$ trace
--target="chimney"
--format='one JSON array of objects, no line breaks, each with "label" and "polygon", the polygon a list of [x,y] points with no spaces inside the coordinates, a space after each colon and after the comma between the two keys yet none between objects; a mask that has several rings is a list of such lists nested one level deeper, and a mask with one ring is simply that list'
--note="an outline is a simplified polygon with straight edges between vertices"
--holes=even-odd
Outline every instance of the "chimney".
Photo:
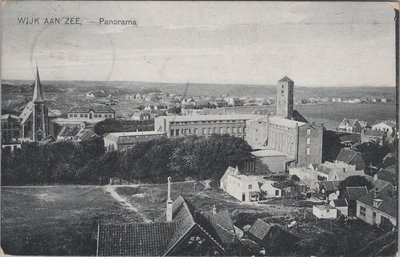
[{"label": "chimney", "polygon": [[215,205],[213,205],[213,210],[212,210],[214,215],[218,214],[217,213]]},{"label": "chimney", "polygon": [[376,186],[374,189],[374,199],[377,198],[378,198],[378,192],[379,194],[378,189]]},{"label": "chimney", "polygon": [[166,220],[167,222],[171,222],[172,220],[172,205],[173,203],[171,199],[171,177],[168,177],[168,192],[167,205],[166,216]]},{"label": "chimney", "polygon": [[238,171],[239,171],[238,165],[237,164],[235,168],[237,172]]}]

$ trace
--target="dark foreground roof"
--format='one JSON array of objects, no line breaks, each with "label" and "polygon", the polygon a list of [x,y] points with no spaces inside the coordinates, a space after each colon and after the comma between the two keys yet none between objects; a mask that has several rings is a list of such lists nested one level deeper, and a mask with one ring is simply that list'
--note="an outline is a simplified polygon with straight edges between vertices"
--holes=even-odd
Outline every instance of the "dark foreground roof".
[{"label": "dark foreground roof", "polygon": [[207,235],[208,237],[221,252],[225,252],[225,250],[219,241],[207,232],[200,224],[195,221],[194,215],[194,211],[186,202],[182,196],[174,201],[172,208],[173,214],[173,220],[170,222],[148,223],[137,223],[126,225],[99,225],[98,252],[98,256],[163,256],[173,252],[174,247],[191,231],[195,228]]},{"label": "dark foreground roof", "polygon": [[265,222],[258,218],[250,229],[248,233],[256,237],[257,239],[262,240],[263,240],[266,235],[267,235],[269,231],[272,227],[272,225]]}]

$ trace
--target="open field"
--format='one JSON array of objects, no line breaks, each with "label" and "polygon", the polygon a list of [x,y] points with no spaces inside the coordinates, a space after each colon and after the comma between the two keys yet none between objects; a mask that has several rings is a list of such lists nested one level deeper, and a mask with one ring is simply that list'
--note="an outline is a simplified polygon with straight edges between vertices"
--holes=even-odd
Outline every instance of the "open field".
[{"label": "open field", "polygon": [[[100,220],[105,223],[148,222],[165,219],[165,207],[167,195],[167,184],[144,184],[143,185],[99,186],[40,186],[2,187],[2,216],[1,245],[6,254],[24,255],[95,255],[96,244],[95,235],[97,230],[96,221]],[[240,227],[251,224],[258,218],[285,226],[292,220],[297,220],[296,226],[287,230],[301,239],[298,245],[306,255],[311,255],[323,247],[325,255],[336,254],[353,253],[382,234],[370,226],[360,221],[350,224],[347,229],[343,228],[338,220],[333,221],[331,231],[329,221],[316,221],[312,215],[310,207],[297,206],[294,199],[281,199],[271,200],[265,203],[242,203],[218,189],[209,188],[205,182],[177,182],[172,184],[172,199],[174,200],[181,194],[196,207],[198,211],[210,211],[215,204],[217,209],[227,209],[236,225]],[[394,239],[389,242],[373,242],[382,248],[392,244]]]},{"label": "open field", "polygon": [[93,186],[45,186],[41,187],[1,187],[1,245],[5,253],[15,255],[95,255],[96,245],[93,236],[97,230],[96,221],[101,220],[105,222],[134,222],[143,220],[136,213],[127,209],[108,194],[103,187]]}]

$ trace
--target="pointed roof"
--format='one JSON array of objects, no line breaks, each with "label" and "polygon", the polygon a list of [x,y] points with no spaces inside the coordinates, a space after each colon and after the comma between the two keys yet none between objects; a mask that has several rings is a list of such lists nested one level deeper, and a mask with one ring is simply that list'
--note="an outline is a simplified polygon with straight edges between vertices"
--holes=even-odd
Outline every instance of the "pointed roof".
[{"label": "pointed roof", "polygon": [[36,75],[34,87],[33,97],[32,101],[35,103],[44,102],[42,90],[42,88],[39,75],[38,66],[36,66]]},{"label": "pointed roof", "polygon": [[290,78],[286,76],[284,77],[277,82],[292,82],[294,81],[290,79]]}]

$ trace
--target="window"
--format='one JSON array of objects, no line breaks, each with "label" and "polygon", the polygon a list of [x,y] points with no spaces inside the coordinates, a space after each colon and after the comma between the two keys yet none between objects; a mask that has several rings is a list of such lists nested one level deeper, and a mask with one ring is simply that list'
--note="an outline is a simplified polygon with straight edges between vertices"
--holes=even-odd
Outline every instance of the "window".
[{"label": "window", "polygon": [[206,131],[206,129],[204,128],[202,128],[202,134],[205,135]]},{"label": "window", "polygon": [[310,147],[307,147],[306,150],[306,155],[309,156],[310,154]]},{"label": "window", "polygon": [[252,184],[249,184],[248,187],[249,190],[253,189],[252,188]]},{"label": "window", "polygon": [[177,136],[179,136],[179,129],[176,129],[175,134]]},{"label": "window", "polygon": [[197,134],[197,128],[194,128],[194,134]]},{"label": "window", "polygon": [[366,215],[366,208],[364,206],[360,206],[360,215],[365,217]]},{"label": "window", "polygon": [[279,196],[279,190],[275,190],[275,196]]},{"label": "window", "polygon": [[311,133],[311,129],[309,127],[307,130],[307,135],[310,135]]},{"label": "window", "polygon": [[376,217],[377,215],[375,211],[373,211],[372,216],[372,222],[375,223],[376,223]]},{"label": "window", "polygon": [[83,117],[83,114],[80,114],[80,117]]},{"label": "window", "polygon": [[84,114],[84,118],[85,116],[87,119],[88,115],[89,114]]},{"label": "window", "polygon": [[306,140],[307,145],[311,144],[310,143],[310,139],[309,136]]},{"label": "window", "polygon": [[238,133],[241,133],[241,127],[238,128]]}]

